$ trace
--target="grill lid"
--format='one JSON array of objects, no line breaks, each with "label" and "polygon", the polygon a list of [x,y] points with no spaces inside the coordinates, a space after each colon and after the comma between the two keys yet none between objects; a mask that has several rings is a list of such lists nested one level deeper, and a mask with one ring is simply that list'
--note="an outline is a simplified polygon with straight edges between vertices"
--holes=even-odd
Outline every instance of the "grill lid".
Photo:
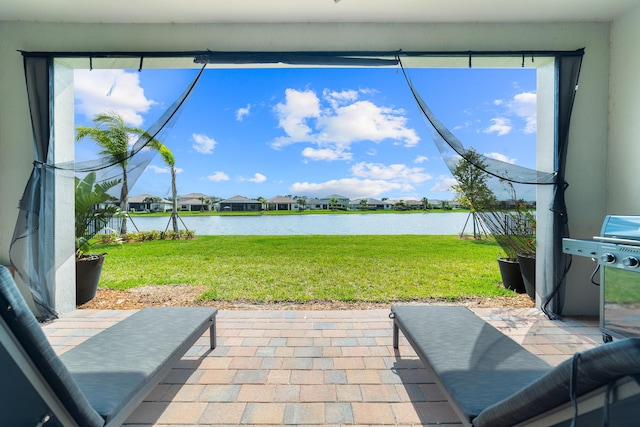
[{"label": "grill lid", "polygon": [[594,236],[594,239],[607,242],[625,244],[640,245],[640,216],[631,216],[607,215],[603,223],[600,236]]}]

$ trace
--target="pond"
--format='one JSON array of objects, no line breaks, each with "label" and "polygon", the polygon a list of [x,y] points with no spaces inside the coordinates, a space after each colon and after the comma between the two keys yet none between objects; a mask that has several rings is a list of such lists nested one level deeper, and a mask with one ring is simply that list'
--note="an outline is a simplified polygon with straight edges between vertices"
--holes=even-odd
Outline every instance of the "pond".
[{"label": "pond", "polygon": [[[449,213],[369,214],[332,214],[229,216],[180,216],[179,223],[181,231],[185,226],[190,230],[194,230],[197,235],[360,235],[391,234],[446,235],[461,234],[469,215],[467,212],[451,212]],[[136,216],[132,219],[139,231],[166,230],[170,217],[142,217]],[[472,233],[471,220],[467,226],[467,233]],[[128,225],[129,231],[136,231],[129,220]]]}]

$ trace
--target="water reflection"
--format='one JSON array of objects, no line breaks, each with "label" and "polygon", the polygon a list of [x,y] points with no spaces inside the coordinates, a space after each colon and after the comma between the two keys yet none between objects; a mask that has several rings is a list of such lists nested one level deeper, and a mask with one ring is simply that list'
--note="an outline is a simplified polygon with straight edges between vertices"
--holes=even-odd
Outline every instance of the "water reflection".
[{"label": "water reflection", "polygon": [[[447,213],[375,214],[270,215],[252,216],[215,216],[181,217],[188,228],[195,231],[199,235],[363,235],[388,234],[452,235],[461,233],[469,213]],[[169,217],[133,217],[133,221],[140,231],[166,230]],[[183,225],[179,222],[181,229]]]}]

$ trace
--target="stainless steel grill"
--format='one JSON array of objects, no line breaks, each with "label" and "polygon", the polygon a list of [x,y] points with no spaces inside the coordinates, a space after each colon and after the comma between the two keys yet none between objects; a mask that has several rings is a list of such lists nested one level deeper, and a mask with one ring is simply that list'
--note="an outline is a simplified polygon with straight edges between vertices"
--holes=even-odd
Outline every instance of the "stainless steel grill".
[{"label": "stainless steel grill", "polygon": [[563,239],[563,253],[593,258],[599,269],[600,299],[600,327],[605,342],[617,338],[640,336],[640,273],[640,226],[640,216],[626,216],[610,215],[605,218],[599,236],[594,236],[593,240]]}]

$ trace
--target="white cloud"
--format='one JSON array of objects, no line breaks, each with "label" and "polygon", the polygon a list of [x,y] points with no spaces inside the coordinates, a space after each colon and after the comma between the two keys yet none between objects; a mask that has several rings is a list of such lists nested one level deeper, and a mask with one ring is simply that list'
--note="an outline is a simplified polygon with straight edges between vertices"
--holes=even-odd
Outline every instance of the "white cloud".
[{"label": "white cloud", "polygon": [[493,124],[484,130],[485,133],[494,133],[498,136],[503,136],[511,132],[512,129],[511,122],[508,118],[504,117],[498,117],[490,120]]},{"label": "white cloud", "polygon": [[239,121],[243,121],[244,117],[250,114],[251,105],[250,104],[246,104],[248,105],[244,108],[239,108],[236,112],[236,120]]},{"label": "white cloud", "polygon": [[458,130],[468,128],[475,124],[471,121],[465,121],[463,124],[454,126],[454,130]]},{"label": "white cloud", "polygon": [[336,108],[332,115],[324,115],[317,120],[320,141],[329,142],[335,142],[343,144],[350,144],[357,141],[367,141],[380,142],[386,139],[400,141],[407,147],[415,146],[421,140],[414,129],[406,128],[407,118],[403,116],[404,111],[385,107],[380,107],[369,101],[357,101],[348,105]]},{"label": "white cloud", "polygon": [[414,159],[414,163],[419,164],[429,160],[428,157],[424,156],[420,155],[422,156],[419,156]]},{"label": "white cloud", "polygon": [[332,91],[325,89],[323,92],[323,96],[331,105],[333,109],[335,109],[342,105],[349,103],[358,99],[358,91],[352,90],[345,90],[340,92]]},{"label": "white cloud", "polygon": [[302,151],[302,155],[308,159],[317,161],[322,160],[326,161],[347,160],[352,160],[352,153],[344,151],[340,149],[329,148],[319,149],[308,147]]},{"label": "white cloud", "polygon": [[515,163],[517,159],[513,158],[509,158],[509,157],[501,153],[493,152],[489,153],[484,153],[484,156],[497,160],[508,163],[512,164],[516,164]]},{"label": "white cloud", "polygon": [[221,171],[216,171],[211,175],[207,176],[207,180],[217,182],[223,181],[227,181],[231,178],[225,173]]},{"label": "white cloud", "polygon": [[316,93],[310,90],[300,91],[288,88],[285,92],[285,102],[277,104],[274,110],[278,118],[279,124],[286,134],[277,138],[271,143],[272,148],[277,149],[287,145],[302,142],[317,144],[322,149],[332,148],[336,150],[348,151],[351,144],[361,141],[370,141],[378,143],[388,139],[400,142],[407,147],[415,146],[421,140],[415,130],[407,127],[407,121],[404,110],[378,106],[370,101],[357,100],[359,92],[352,90],[336,92],[326,90],[323,92],[324,100],[329,106],[322,109],[321,102]]},{"label": "white cloud", "polygon": [[422,168],[411,168],[401,164],[383,165],[385,164],[360,162],[351,167],[352,178],[336,179],[318,183],[306,182],[298,182],[292,185],[289,189],[292,193],[303,194],[317,197],[321,197],[331,193],[338,193],[352,198],[359,197],[374,197],[386,192],[393,191],[409,192],[415,189],[414,185],[431,179],[431,175],[425,173]]},{"label": "white cloud", "polygon": [[[171,171],[169,167],[162,167],[155,165],[148,165],[146,169],[144,170],[149,170],[157,174],[170,174]],[[176,168],[175,170],[176,174],[179,174],[183,172],[183,168]]]},{"label": "white cloud", "polygon": [[383,180],[378,180],[351,178],[346,178],[342,179],[332,180],[320,183],[298,182],[289,187],[289,191],[295,194],[303,194],[315,197],[322,197],[332,193],[338,193],[350,198],[365,197],[374,197],[380,194],[393,190],[409,191],[414,188],[408,185],[404,185],[400,183],[390,182]]},{"label": "white cloud", "polygon": [[514,125],[508,117],[514,117],[524,120],[525,124],[521,127],[524,133],[535,133],[537,126],[537,94],[534,92],[523,92],[515,95],[512,99],[507,101],[501,100],[495,100],[493,105],[504,107],[503,115],[492,119],[493,125],[484,130],[485,133],[495,133],[499,136],[505,135],[513,130]]},{"label": "white cloud", "polygon": [[253,177],[249,178],[243,177],[238,177],[239,181],[244,181],[257,183],[261,183],[267,180],[266,176],[262,174],[258,173],[255,173]]},{"label": "white cloud", "polygon": [[430,191],[437,192],[446,192],[451,191],[451,187],[457,183],[457,182],[454,177],[440,176],[438,181],[436,183],[430,190]]},{"label": "white cloud", "polygon": [[288,136],[285,138],[281,138],[281,143],[278,144],[274,143],[278,147],[292,143],[309,140],[312,130],[310,126],[306,123],[308,119],[314,118],[320,116],[320,101],[314,91],[299,91],[292,89],[285,90],[285,103],[278,103],[275,108],[276,114],[279,121],[279,125],[285,132]]},{"label": "white cloud", "polygon": [[170,169],[166,167],[161,167],[154,165],[148,165],[146,169],[147,169],[159,174],[166,174],[170,173]]},{"label": "white cloud", "polygon": [[524,119],[526,124],[523,130],[526,133],[535,133],[537,125],[537,94],[534,92],[524,92],[514,96],[513,100],[508,103],[509,107],[514,114]]},{"label": "white cloud", "polygon": [[365,178],[380,179],[407,184],[412,183],[420,183],[429,180],[432,176],[424,172],[424,168],[410,168],[402,164],[396,164],[386,165],[378,163],[369,163],[361,162],[352,166],[351,171],[355,177]]},{"label": "white cloud", "polygon": [[205,135],[193,133],[192,138],[194,142],[192,145],[193,149],[198,152],[204,154],[212,154],[217,143],[215,140]]},{"label": "white cloud", "polygon": [[76,99],[75,110],[90,120],[99,114],[111,111],[118,113],[126,123],[132,126],[139,127],[143,124],[142,114],[146,113],[156,102],[146,98],[143,89],[140,85],[138,72],[127,72],[123,70],[96,70],[74,70],[74,95]]}]

